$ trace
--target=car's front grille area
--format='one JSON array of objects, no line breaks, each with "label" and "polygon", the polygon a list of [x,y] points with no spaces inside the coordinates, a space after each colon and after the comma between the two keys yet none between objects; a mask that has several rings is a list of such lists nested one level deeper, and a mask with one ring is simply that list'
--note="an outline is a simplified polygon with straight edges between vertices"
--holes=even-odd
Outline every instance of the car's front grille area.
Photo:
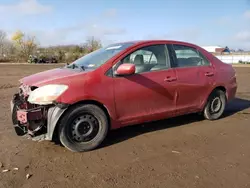
[{"label": "car's front grille area", "polygon": [[19,125],[21,127],[29,132],[29,134],[34,136],[37,132],[44,128],[46,129],[47,109],[49,107],[35,104],[32,104],[28,102],[28,98],[31,91],[37,88],[38,87],[31,87],[23,85],[22,84],[19,88],[19,92],[18,93],[14,95],[14,97],[13,101],[16,109],[15,111],[16,115],[15,115]]}]

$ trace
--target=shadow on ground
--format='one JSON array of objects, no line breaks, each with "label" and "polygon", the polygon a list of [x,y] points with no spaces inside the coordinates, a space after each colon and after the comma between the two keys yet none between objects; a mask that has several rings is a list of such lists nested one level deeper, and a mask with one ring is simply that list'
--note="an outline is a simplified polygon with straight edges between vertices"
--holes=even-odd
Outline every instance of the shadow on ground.
[{"label": "shadow on ground", "polygon": [[[239,98],[235,98],[235,99],[228,103],[228,104],[225,110],[224,117],[230,116],[234,114],[245,110],[249,108],[250,108],[250,104],[250,100]],[[242,113],[246,114],[250,114],[250,109],[247,111]]]},{"label": "shadow on ground", "polygon": [[[103,145],[103,147],[106,147],[129,139],[145,133],[156,131],[164,129],[176,127],[178,126],[190,124],[190,123],[204,120],[203,117],[196,114],[189,114],[191,115],[187,115],[169,119],[137,125],[130,126],[118,129],[110,132],[106,140]],[[244,110],[250,108],[250,100],[238,98],[236,98],[230,102],[229,103],[226,108],[223,118],[225,118],[239,112]],[[250,114],[250,110],[249,112],[245,112],[243,113]]]}]

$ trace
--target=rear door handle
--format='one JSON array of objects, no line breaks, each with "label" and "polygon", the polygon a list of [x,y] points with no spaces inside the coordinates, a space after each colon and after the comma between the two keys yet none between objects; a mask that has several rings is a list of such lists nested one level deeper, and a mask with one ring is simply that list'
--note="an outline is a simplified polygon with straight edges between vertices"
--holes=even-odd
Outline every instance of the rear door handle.
[{"label": "rear door handle", "polygon": [[206,72],[205,75],[208,76],[213,76],[215,74],[212,72]]},{"label": "rear door handle", "polygon": [[163,80],[166,82],[170,82],[175,81],[178,79],[175,77],[167,77]]}]

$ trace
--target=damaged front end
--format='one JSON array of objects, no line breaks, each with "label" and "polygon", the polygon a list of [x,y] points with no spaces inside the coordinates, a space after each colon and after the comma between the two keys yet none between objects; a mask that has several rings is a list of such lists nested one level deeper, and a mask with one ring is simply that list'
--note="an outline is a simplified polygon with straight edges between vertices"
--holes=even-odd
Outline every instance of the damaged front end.
[{"label": "damaged front end", "polygon": [[28,98],[31,92],[38,88],[36,87],[32,87],[22,84],[19,88],[19,92],[14,95],[11,101],[11,106],[12,120],[16,134],[19,136],[29,135],[31,137],[35,140],[52,140],[54,130],[58,121],[63,113],[66,109],[68,105],[58,105],[53,103],[51,104],[43,105],[37,104],[33,104],[28,101]]}]

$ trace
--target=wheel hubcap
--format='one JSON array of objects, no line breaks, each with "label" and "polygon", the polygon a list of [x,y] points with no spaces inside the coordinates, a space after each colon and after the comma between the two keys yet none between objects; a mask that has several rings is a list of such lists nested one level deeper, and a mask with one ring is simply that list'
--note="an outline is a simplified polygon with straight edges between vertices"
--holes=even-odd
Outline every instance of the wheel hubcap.
[{"label": "wheel hubcap", "polygon": [[97,119],[92,115],[83,115],[77,118],[73,121],[72,130],[71,129],[73,139],[78,142],[85,142],[89,141],[94,138],[97,134],[99,129],[99,125]]},{"label": "wheel hubcap", "polygon": [[222,103],[219,97],[216,97],[212,100],[211,105],[211,112],[214,113],[218,112],[221,108],[222,104]]}]

